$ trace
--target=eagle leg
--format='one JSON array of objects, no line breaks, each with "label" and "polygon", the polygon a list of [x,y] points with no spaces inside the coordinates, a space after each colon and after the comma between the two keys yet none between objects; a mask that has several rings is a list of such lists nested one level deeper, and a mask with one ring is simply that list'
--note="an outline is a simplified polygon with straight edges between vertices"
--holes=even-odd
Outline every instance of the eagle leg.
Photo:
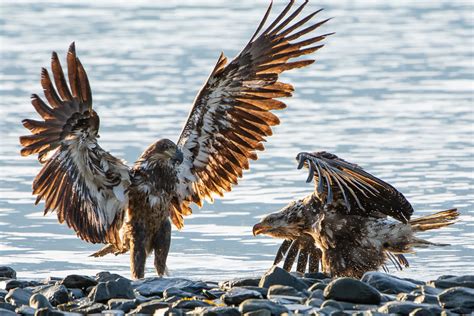
[{"label": "eagle leg", "polygon": [[130,260],[132,279],[139,279],[144,277],[144,273],[147,254],[146,253],[146,234],[145,229],[143,224],[135,223],[132,230],[132,237],[130,243]]},{"label": "eagle leg", "polygon": [[171,239],[171,224],[169,220],[165,219],[162,223],[159,229],[155,235],[153,243],[155,259],[154,258],[154,263],[156,271],[159,276],[163,276],[166,272],[166,261],[170,247]]}]

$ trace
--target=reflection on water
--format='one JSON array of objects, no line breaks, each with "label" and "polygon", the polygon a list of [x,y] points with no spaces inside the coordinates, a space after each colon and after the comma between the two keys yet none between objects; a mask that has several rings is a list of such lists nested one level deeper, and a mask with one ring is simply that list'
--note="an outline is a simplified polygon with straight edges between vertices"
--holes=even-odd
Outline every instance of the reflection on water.
[{"label": "reflection on water", "polygon": [[[251,226],[264,214],[282,207],[290,200],[307,194],[312,188],[304,182],[306,175],[295,168],[294,157],[298,151],[327,150],[356,163],[391,183],[403,192],[413,204],[418,215],[454,207],[461,208],[462,222],[445,229],[424,234],[429,240],[452,243],[452,247],[425,249],[409,257],[412,267],[398,274],[428,279],[439,274],[473,273],[474,246],[473,173],[473,69],[472,4],[441,1],[434,3],[397,2],[376,4],[359,1],[325,1],[308,5],[314,9],[325,7],[320,18],[335,17],[321,32],[336,32],[318,54],[318,62],[309,68],[284,75],[296,88],[295,97],[287,101],[289,108],[279,114],[283,124],[277,127],[264,152],[238,187],[212,205],[208,204],[187,220],[184,230],[174,232],[169,264],[172,275],[215,279],[219,277],[257,274],[270,267],[279,240],[251,236]],[[38,81],[40,67],[49,65],[50,50],[56,50],[63,59],[70,42],[75,41],[79,55],[88,72],[94,93],[95,106],[101,118],[101,145],[115,154],[132,163],[146,146],[158,138],[176,139],[195,95],[216,61],[220,50],[233,57],[249,38],[265,10],[266,2],[256,4],[252,1],[174,2],[159,4],[149,1],[136,1],[119,6],[112,2],[84,1],[64,1],[40,2],[27,0],[1,2],[1,61],[0,233],[0,263],[12,266],[24,276],[64,275],[73,271],[88,274],[107,269],[129,276],[127,255],[95,259],[86,257],[100,246],[81,242],[65,225],[58,225],[54,215],[42,217],[42,206],[34,206],[30,191],[31,181],[40,168],[35,159],[19,157],[18,136],[26,132],[19,123],[22,118],[34,116],[28,94],[42,91]],[[153,272],[151,262],[147,266],[150,276]],[[284,1],[276,1],[280,9]]]}]

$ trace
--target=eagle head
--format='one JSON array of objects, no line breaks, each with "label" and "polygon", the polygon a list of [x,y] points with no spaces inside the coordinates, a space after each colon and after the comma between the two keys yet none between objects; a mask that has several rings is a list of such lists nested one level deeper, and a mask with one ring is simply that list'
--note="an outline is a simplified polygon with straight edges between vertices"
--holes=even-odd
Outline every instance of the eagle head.
[{"label": "eagle head", "polygon": [[163,165],[180,165],[183,161],[183,154],[182,152],[175,143],[168,139],[160,139],[154,143],[149,146],[142,155],[140,159],[141,160],[153,163],[157,163]]},{"label": "eagle head", "polygon": [[308,225],[303,210],[303,205],[298,201],[289,204],[279,211],[268,215],[261,219],[261,221],[253,227],[253,232],[254,236],[261,234],[269,235],[273,237],[292,240],[297,238],[305,233]]}]

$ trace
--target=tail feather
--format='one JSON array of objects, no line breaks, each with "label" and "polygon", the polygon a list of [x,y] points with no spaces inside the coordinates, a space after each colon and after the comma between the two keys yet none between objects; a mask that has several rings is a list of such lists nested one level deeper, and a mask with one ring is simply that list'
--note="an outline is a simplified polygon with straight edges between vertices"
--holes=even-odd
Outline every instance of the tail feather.
[{"label": "tail feather", "polygon": [[454,224],[457,220],[460,214],[456,208],[442,211],[429,215],[414,219],[409,222],[411,226],[415,232],[436,229]]}]

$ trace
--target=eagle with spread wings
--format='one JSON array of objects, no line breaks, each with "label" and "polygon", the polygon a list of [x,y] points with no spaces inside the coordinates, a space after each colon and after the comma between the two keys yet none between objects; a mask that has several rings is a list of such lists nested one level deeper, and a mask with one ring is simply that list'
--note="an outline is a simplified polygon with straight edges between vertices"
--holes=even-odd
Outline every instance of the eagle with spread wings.
[{"label": "eagle with spread wings", "polygon": [[285,257],[284,268],[290,270],[297,256],[297,270],[304,273],[307,265],[310,272],[317,271],[321,262],[322,271],[334,277],[341,276],[360,277],[366,272],[384,267],[389,259],[398,267],[407,266],[408,262],[403,254],[413,252],[413,247],[426,247],[432,245],[441,245],[416,237],[416,233],[444,227],[453,224],[459,215],[455,208],[414,219],[410,219],[414,211],[412,206],[402,194],[392,186],[367,172],[359,166],[344,160],[333,154],[326,152],[307,153],[303,152],[297,155],[298,169],[305,167],[310,171],[306,182],[315,181],[315,191],[300,200],[292,202],[278,212],[268,215],[252,228],[254,235],[264,234],[285,240],[276,255],[275,265]]},{"label": "eagle with spread wings", "polygon": [[107,244],[95,256],[130,252],[131,272],[133,278],[143,278],[147,254],[154,252],[155,258],[154,265],[159,276],[165,273],[171,235],[171,222],[179,229],[183,227],[183,217],[192,213],[191,204],[194,203],[201,207],[205,199],[212,201],[215,194],[222,196],[231,189],[249,166],[249,160],[257,160],[256,151],[263,151],[265,138],[272,135],[271,127],[279,124],[279,118],[270,111],[283,109],[287,106],[276,98],[291,97],[293,86],[278,81],[279,74],[285,71],[310,65],[314,59],[292,59],[315,52],[323,46],[320,42],[330,33],[302,39],[327,21],[307,24],[320,10],[312,13],[295,22],[308,1],[291,11],[294,1],[290,2],[268,27],[264,28],[271,9],[271,3],[256,31],[242,51],[230,63],[222,53],[207,81],[198,94],[177,143],[161,138],[146,149],[131,168],[122,161],[103,149],[98,143],[99,117],[93,106],[91,89],[85,69],[76,55],[75,45],[72,43],[67,54],[67,79],[56,53],[51,54],[52,79],[46,69],[42,68],[41,83],[48,105],[36,94],[32,94],[32,105],[43,120],[24,119],[23,124],[32,134],[20,137],[22,156],[36,154],[43,167],[33,182],[33,194],[37,195],[36,202],[45,201],[45,213],[56,212],[60,223],[66,222],[84,241]]}]

